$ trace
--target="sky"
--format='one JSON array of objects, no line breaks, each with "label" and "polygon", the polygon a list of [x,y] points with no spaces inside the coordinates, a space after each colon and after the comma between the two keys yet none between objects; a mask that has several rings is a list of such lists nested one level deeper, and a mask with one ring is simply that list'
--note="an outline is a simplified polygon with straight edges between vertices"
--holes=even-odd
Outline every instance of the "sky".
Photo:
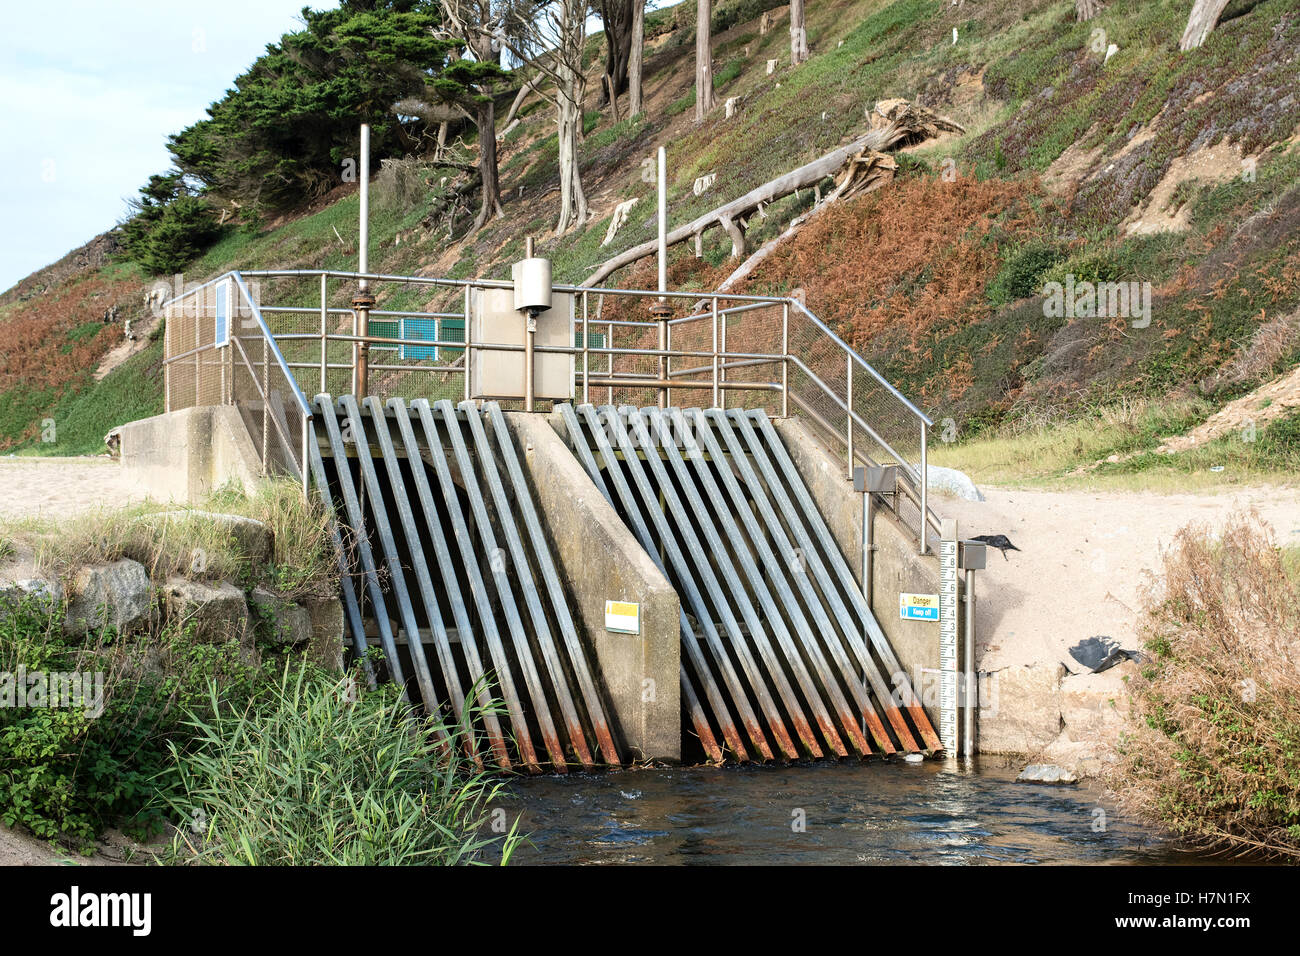
[{"label": "sky", "polygon": [[5,227],[0,231],[0,291],[108,229],[124,217],[127,201],[150,176],[171,166],[165,138],[205,116],[205,111],[264,50],[266,44],[301,26],[298,18],[303,5],[323,10],[337,5],[331,0],[39,0],[7,3],[0,38],[0,213]]}]

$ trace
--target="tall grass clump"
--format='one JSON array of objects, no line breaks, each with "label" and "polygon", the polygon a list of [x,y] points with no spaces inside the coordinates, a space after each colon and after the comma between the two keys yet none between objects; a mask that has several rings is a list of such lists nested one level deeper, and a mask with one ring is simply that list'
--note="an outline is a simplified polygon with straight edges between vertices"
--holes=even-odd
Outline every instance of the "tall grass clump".
[{"label": "tall grass clump", "polygon": [[1151,659],[1132,688],[1135,728],[1123,738],[1111,785],[1134,810],[1197,845],[1300,859],[1300,618],[1300,589],[1267,525],[1255,516],[1235,516],[1216,538],[1206,527],[1190,526],[1180,532],[1164,560],[1163,581],[1149,598],[1144,636]]},{"label": "tall grass clump", "polygon": [[194,718],[195,742],[186,752],[176,751],[180,783],[168,800],[178,818],[190,824],[176,840],[176,861],[231,865],[450,865],[509,859],[518,839],[515,830],[488,836],[488,803],[502,786],[460,754],[461,731],[413,721],[410,707],[389,688],[354,695],[350,682],[312,679],[288,670],[268,705],[237,711],[208,708],[215,716]]}]

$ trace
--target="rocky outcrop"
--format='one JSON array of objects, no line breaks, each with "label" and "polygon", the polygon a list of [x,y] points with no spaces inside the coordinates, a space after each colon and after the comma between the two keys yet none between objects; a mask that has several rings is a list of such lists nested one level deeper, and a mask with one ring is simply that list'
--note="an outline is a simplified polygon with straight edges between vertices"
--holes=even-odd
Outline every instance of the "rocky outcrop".
[{"label": "rocky outcrop", "polygon": [[310,612],[302,605],[279,596],[263,588],[254,588],[249,595],[249,606],[253,616],[253,626],[258,639],[277,646],[302,646],[311,641],[314,632],[313,621]]},{"label": "rocky outcrop", "polygon": [[311,624],[311,635],[307,649],[307,656],[321,667],[333,673],[342,673],[344,666],[344,613],[341,600],[337,596],[304,598],[301,602],[309,617]]},{"label": "rocky outcrop", "polygon": [[84,634],[97,628],[110,627],[121,634],[144,626],[149,622],[154,609],[153,592],[149,577],[143,565],[133,560],[123,559],[113,563],[84,567],[78,572],[69,589],[70,597],[63,625],[65,633],[72,635]]},{"label": "rocky outcrop", "polygon": [[252,630],[244,592],[228,582],[208,583],[173,576],[167,580],[164,590],[166,608],[169,620],[182,629],[194,640],[206,643],[219,644],[235,641],[248,645],[252,643]]}]

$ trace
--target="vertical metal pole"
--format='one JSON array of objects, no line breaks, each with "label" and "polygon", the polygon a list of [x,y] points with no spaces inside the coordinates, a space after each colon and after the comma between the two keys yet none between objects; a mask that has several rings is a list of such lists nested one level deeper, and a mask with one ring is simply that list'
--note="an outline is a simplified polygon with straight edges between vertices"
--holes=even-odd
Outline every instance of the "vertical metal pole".
[{"label": "vertical metal pole", "polygon": [[[606,347],[612,349],[614,336],[614,326],[612,322],[607,326],[607,332]],[[608,357],[608,375],[611,380],[614,374],[614,355],[611,350]],[[612,405],[614,401],[614,390],[612,386],[607,387],[607,403]],[[603,305],[603,294],[601,300]]]},{"label": "vertical metal pole", "polygon": [[928,552],[928,472],[927,467],[928,453],[927,449],[928,437],[928,428],[923,420],[920,427],[921,436],[920,463],[920,487],[919,491],[920,501],[919,543],[919,553],[923,555]]},{"label": "vertical metal pole", "polygon": [[[668,351],[672,351],[672,327],[665,318],[663,325],[666,333],[665,338],[665,346]],[[671,356],[664,356],[664,381],[671,381]],[[664,392],[666,404],[670,408],[672,404],[671,395],[671,388],[665,388]]]},{"label": "vertical metal pole", "polygon": [[300,470],[302,480],[304,496],[309,498],[310,492],[310,471],[308,455],[308,438],[310,422],[310,417],[304,415],[302,419],[301,438],[302,443],[301,447]]},{"label": "vertical metal pole", "polygon": [[583,384],[582,395],[584,404],[590,404],[589,389],[589,293],[584,290],[582,294],[582,331],[583,363]]},{"label": "vertical metal pole", "polygon": [[172,409],[171,394],[171,361],[173,352],[172,347],[173,308],[169,305],[164,314],[164,350],[165,358],[163,370],[164,374],[164,411],[169,414]]},{"label": "vertical metal pole", "polygon": [[[368,274],[368,242],[369,236],[368,219],[369,205],[368,190],[370,163],[370,124],[363,123],[360,128],[360,148],[359,165],[360,169],[359,190],[359,207],[360,213],[359,236],[359,272]],[[368,280],[362,279],[359,284],[362,291],[368,290]]]},{"label": "vertical metal pole", "polygon": [[[666,150],[661,145],[657,152],[657,195],[658,265],[658,291],[662,293],[667,290],[667,223]],[[667,349],[668,335],[666,297],[661,295],[658,301],[660,306],[659,315],[658,349],[662,352]],[[667,357],[661,354],[658,358],[658,378],[662,381],[666,380],[668,368]],[[668,405],[667,389],[660,386],[657,395],[657,407],[664,408]]]},{"label": "vertical metal pole", "polygon": [[264,476],[270,473],[268,457],[269,453],[269,438],[271,426],[270,418],[269,359],[269,341],[264,334],[262,341],[262,403],[263,409],[262,436],[262,472]]},{"label": "vertical metal pole", "polygon": [[[370,162],[370,124],[362,124],[360,133],[359,180],[360,211],[359,270],[363,275],[369,273],[368,258],[369,229],[368,225],[369,203],[368,195]],[[354,310],[354,335],[369,336],[369,312],[374,303],[374,298],[369,293],[369,280],[362,277],[359,281],[359,291],[353,300]],[[363,340],[354,346],[354,392],[359,398],[369,394],[368,375],[369,342]]]},{"label": "vertical metal pole", "polygon": [[966,757],[975,756],[975,726],[978,689],[978,679],[975,669],[975,599],[974,570],[968,568],[965,572],[965,627],[964,642],[965,708],[963,716],[962,755]]},{"label": "vertical metal pole", "polygon": [[720,408],[720,365],[719,342],[719,319],[717,298],[715,295],[711,301],[713,366],[712,371],[712,403],[714,408]]},{"label": "vertical metal pole", "polygon": [[781,384],[782,388],[781,407],[781,414],[783,418],[789,417],[789,318],[790,310],[789,303],[785,302],[782,307],[781,353],[783,357],[781,368]]},{"label": "vertical metal pole", "polygon": [[[352,361],[351,394],[358,395],[359,388],[360,350],[360,342],[354,340],[352,344]],[[352,336],[362,335],[360,325],[361,321],[359,312],[355,307],[352,311]]]},{"label": "vertical metal pole", "polygon": [[321,335],[321,349],[320,380],[319,391],[327,394],[328,340],[327,283],[327,275],[322,273],[320,283],[321,304],[320,309]]},{"label": "vertical metal pole", "polygon": [[[536,321],[536,315],[530,310],[526,318],[525,361],[525,387],[524,402],[525,411],[530,412],[534,411],[534,376]],[[525,239],[525,258],[530,259],[534,257],[534,238],[530,236]]]},{"label": "vertical metal pole", "polygon": [[852,478],[854,463],[853,420],[853,358],[852,353],[847,353],[846,390],[846,407],[847,464],[848,476]]},{"label": "vertical metal pole", "polygon": [[[666,175],[666,150],[661,145],[657,152],[657,204],[658,254],[658,291],[665,292],[667,285],[667,198]],[[665,299],[661,296],[659,302]]]},{"label": "vertical metal pole", "polygon": [[193,294],[194,305],[195,331],[194,339],[195,343],[195,406],[201,405],[201,383],[202,375],[201,352],[197,351],[201,346],[201,301],[203,293],[201,289]]},{"label": "vertical metal pole", "polygon": [[471,303],[472,287],[467,285],[465,289],[464,300],[464,333],[465,349],[463,354],[464,364],[464,400],[469,401],[471,397],[472,384],[471,380],[472,352],[473,347],[472,337]]},{"label": "vertical metal pole", "polygon": [[862,594],[867,607],[871,608],[873,596],[873,563],[874,541],[873,523],[874,513],[874,495],[867,489],[863,492],[862,513]]},{"label": "vertical metal pole", "polygon": [[727,322],[725,310],[720,311],[718,320],[721,355],[721,363],[719,369],[719,386],[718,407],[724,410],[727,406],[726,390],[723,386],[726,381],[726,374],[725,361],[727,353]]}]

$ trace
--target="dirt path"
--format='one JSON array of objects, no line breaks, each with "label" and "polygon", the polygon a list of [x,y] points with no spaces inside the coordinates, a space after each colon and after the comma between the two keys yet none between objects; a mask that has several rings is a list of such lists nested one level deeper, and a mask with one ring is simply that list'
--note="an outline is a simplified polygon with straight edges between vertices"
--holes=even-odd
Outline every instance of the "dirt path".
[{"label": "dirt path", "polygon": [[1300,489],[1254,487],[1217,495],[1026,491],[983,487],[984,503],[939,497],[934,507],[941,516],[957,518],[961,536],[1004,533],[1022,550],[1003,557],[990,549],[987,571],[977,573],[977,641],[982,671],[1042,662],[1068,661],[1068,648],[1087,636],[1109,635],[1129,647],[1138,647],[1136,631],[1142,592],[1160,565],[1160,556],[1179,529],[1194,521],[1220,527],[1230,513],[1253,507],[1272,525],[1279,546],[1300,546]]},{"label": "dirt path", "polygon": [[118,462],[105,457],[29,458],[28,457],[0,458],[0,519],[40,517],[60,519],[104,508],[114,508],[143,501],[147,496],[144,487],[122,478]]}]

